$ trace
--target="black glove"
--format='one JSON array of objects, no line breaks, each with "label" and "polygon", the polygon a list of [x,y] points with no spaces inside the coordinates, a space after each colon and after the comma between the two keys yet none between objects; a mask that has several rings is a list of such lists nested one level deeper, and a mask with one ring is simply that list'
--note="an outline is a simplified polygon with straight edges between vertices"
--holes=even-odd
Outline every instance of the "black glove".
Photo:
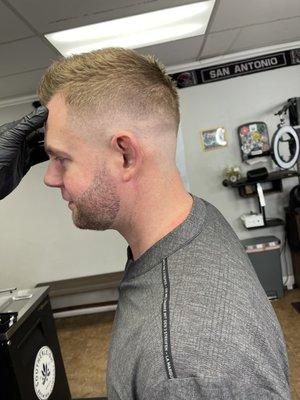
[{"label": "black glove", "polygon": [[47,160],[48,157],[44,150],[44,125],[48,116],[48,111],[46,107],[42,106],[37,109],[22,119],[11,123],[6,124],[0,127],[0,199],[2,199],[10,193],[19,183],[23,177],[33,165]]}]

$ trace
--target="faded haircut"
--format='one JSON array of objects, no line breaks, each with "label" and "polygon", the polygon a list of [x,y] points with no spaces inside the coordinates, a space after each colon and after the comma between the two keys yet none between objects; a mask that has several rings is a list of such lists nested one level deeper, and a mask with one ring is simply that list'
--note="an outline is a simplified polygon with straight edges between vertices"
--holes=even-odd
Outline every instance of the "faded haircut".
[{"label": "faded haircut", "polygon": [[46,105],[55,94],[62,94],[67,104],[77,113],[101,114],[108,116],[116,116],[120,113],[135,121],[144,121],[151,120],[163,125],[166,130],[177,132],[180,118],[178,93],[174,84],[162,65],[152,56],[143,56],[132,50],[120,48],[109,48],[64,58],[54,62],[47,70],[40,82],[37,93],[42,104]]}]

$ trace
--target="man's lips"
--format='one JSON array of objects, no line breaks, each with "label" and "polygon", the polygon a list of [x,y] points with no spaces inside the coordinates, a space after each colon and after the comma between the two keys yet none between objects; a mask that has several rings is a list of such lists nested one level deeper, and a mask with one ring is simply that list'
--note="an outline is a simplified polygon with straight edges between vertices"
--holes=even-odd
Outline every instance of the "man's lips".
[{"label": "man's lips", "polygon": [[69,201],[68,203],[68,207],[71,209],[72,209],[76,206],[75,205],[73,201]]},{"label": "man's lips", "polygon": [[75,206],[74,202],[70,200],[66,197],[63,195],[62,194],[62,198],[66,201],[68,202],[68,207],[71,209],[73,209]]},{"label": "man's lips", "polygon": [[66,201],[70,202],[71,200],[68,198],[62,195],[62,198]]}]

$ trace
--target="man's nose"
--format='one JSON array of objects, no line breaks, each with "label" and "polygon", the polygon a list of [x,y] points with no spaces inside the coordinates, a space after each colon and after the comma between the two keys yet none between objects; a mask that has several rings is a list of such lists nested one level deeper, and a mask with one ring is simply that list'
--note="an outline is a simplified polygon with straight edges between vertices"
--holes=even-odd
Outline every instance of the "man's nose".
[{"label": "man's nose", "polygon": [[50,159],[49,164],[46,173],[44,177],[44,184],[50,187],[61,187],[62,185],[62,177],[60,172],[58,168],[53,164],[51,160]]}]

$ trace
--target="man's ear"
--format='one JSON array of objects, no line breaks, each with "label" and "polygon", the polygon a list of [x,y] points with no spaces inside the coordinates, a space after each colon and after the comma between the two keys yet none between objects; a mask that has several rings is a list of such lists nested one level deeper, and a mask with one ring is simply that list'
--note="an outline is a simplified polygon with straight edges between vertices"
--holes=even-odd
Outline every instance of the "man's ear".
[{"label": "man's ear", "polygon": [[142,163],[142,150],[139,142],[136,137],[132,133],[128,132],[120,132],[113,136],[111,141],[111,145],[114,151],[117,151],[121,157],[123,173],[123,179],[127,181],[137,174]]}]

